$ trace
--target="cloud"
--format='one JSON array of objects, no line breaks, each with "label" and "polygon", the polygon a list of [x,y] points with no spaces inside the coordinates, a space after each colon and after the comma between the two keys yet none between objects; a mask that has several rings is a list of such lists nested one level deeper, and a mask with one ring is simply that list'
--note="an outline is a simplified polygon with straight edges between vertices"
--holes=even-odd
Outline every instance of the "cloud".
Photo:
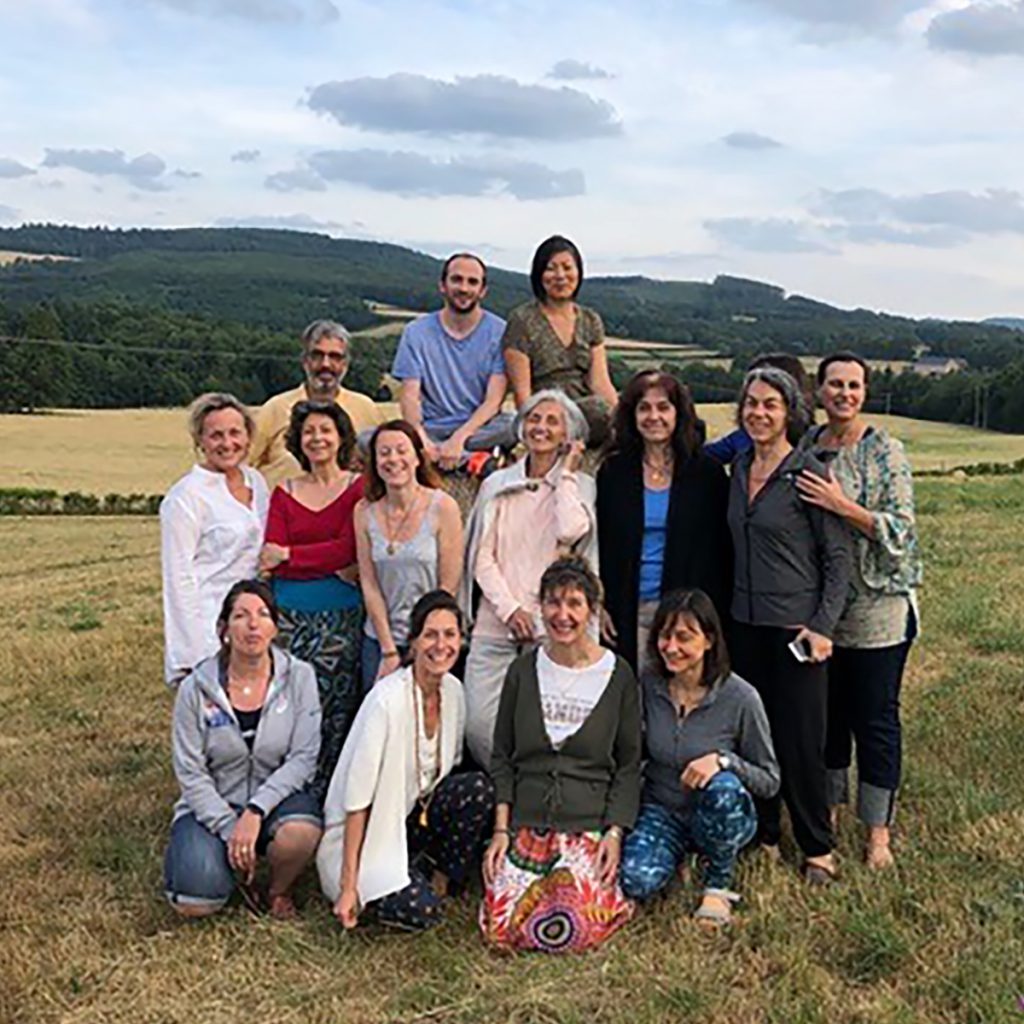
[{"label": "cloud", "polygon": [[405,196],[476,196],[505,192],[521,200],[551,199],[582,195],[585,190],[583,173],[576,169],[557,171],[537,163],[504,157],[456,157],[446,160],[437,160],[412,152],[363,149],[325,151],[313,154],[309,159],[310,166],[323,180],[355,183],[378,191],[395,193]]},{"label": "cloud", "polygon": [[9,223],[16,221],[19,217],[20,213],[16,209],[0,203],[0,222]]},{"label": "cloud", "polygon": [[817,226],[806,222],[779,218],[766,218],[731,217],[705,220],[704,228],[718,241],[733,247],[758,252],[792,253],[831,252],[836,251],[822,236]]},{"label": "cloud", "polygon": [[204,176],[201,172],[181,169],[179,168],[172,172],[171,176],[185,180],[195,180],[200,179]]},{"label": "cloud", "polygon": [[169,186],[159,180],[166,168],[164,161],[154,153],[146,153],[127,161],[122,150],[96,149],[62,149],[46,148],[42,166],[53,168],[72,168],[87,174],[98,176],[116,176],[124,178],[137,188],[149,191],[164,191]]},{"label": "cloud", "polygon": [[233,152],[230,158],[232,162],[250,163],[255,162],[260,158],[262,152],[258,149],[244,149]]},{"label": "cloud", "polygon": [[611,73],[593,64],[573,59],[562,59],[555,63],[545,77],[558,80],[593,80],[610,79],[614,77]]},{"label": "cloud", "polygon": [[272,190],[281,192],[304,191],[313,191],[324,192],[327,187],[322,178],[309,168],[297,168],[289,171],[277,172],[268,176],[264,182],[265,187]]},{"label": "cloud", "polygon": [[360,222],[345,224],[331,220],[320,220],[304,213],[282,215],[253,215],[238,217],[219,217],[214,222],[214,226],[228,228],[254,228],[288,230],[323,231],[337,231],[342,230],[348,233],[360,234],[365,226]]},{"label": "cloud", "polygon": [[878,223],[854,223],[843,225],[829,225],[824,229],[830,237],[863,245],[888,244],[905,245],[925,248],[942,249],[953,248],[969,240],[969,234],[962,230],[950,227],[918,228],[910,228]]},{"label": "cloud", "polygon": [[867,223],[893,221],[909,224],[945,227],[973,234],[1024,233],[1024,197],[1018,192],[1006,189],[989,189],[982,193],[972,193],[965,190],[955,190],[898,196],[871,189],[855,189],[836,192],[823,192],[815,207],[817,213],[854,222]]},{"label": "cloud", "polygon": [[783,144],[773,138],[756,132],[746,131],[735,131],[721,137],[721,141],[731,148],[753,151],[758,151],[783,148]]},{"label": "cloud", "polygon": [[321,25],[336,21],[340,15],[332,0],[154,0],[158,5],[191,15],[214,17],[234,17],[262,23],[299,25],[306,22]]},{"label": "cloud", "polygon": [[511,78],[487,74],[463,77],[447,82],[415,74],[401,73],[382,78],[369,77],[324,83],[312,89],[307,102],[312,110],[334,117],[340,124],[387,132],[416,132],[442,136],[474,134],[500,137],[567,140],[620,135],[623,127],[613,106],[570,87],[555,88],[521,83]]},{"label": "cloud", "polygon": [[986,56],[1024,56],[1024,2],[1006,3],[974,3],[964,8],[940,14],[931,21],[927,31],[927,39],[930,46],[936,49]]},{"label": "cloud", "polygon": [[36,174],[35,170],[13,159],[0,157],[0,179],[12,179]]},{"label": "cloud", "polygon": [[893,26],[911,11],[927,6],[928,0],[749,0],[747,1],[813,25],[870,31]]}]

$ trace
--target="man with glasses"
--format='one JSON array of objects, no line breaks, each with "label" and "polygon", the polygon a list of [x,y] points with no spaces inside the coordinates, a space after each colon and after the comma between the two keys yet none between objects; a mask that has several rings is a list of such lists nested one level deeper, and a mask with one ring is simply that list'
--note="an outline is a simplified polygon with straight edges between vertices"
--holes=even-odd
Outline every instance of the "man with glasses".
[{"label": "man with glasses", "polygon": [[302,364],[306,380],[299,387],[271,397],[256,414],[256,426],[250,451],[249,464],[262,472],[270,489],[283,480],[296,476],[302,472],[297,460],[287,451],[285,442],[293,406],[303,400],[335,402],[348,414],[357,433],[372,429],[384,420],[381,412],[369,396],[341,387],[349,366],[349,332],[339,323],[328,320],[315,320],[302,333]]}]

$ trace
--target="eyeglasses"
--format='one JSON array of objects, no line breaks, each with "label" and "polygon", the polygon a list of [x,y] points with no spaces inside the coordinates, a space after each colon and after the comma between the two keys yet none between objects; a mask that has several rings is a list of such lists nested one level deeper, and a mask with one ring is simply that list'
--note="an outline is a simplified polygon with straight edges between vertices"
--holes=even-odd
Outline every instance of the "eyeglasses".
[{"label": "eyeglasses", "polygon": [[343,353],[331,352],[327,353],[317,350],[313,350],[306,355],[308,361],[315,364],[325,363],[329,363],[341,365],[348,363],[349,357],[347,353]]}]

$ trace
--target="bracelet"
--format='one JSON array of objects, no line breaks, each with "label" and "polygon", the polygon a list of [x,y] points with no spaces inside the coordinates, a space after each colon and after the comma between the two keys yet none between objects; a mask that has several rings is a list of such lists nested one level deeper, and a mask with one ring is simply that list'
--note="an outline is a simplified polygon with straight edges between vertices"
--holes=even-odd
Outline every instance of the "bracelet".
[{"label": "bracelet", "polygon": [[398,657],[399,653],[396,648],[388,651],[381,651],[381,658]]},{"label": "bracelet", "polygon": [[494,835],[508,835],[510,830],[506,827],[497,827],[492,830]]}]

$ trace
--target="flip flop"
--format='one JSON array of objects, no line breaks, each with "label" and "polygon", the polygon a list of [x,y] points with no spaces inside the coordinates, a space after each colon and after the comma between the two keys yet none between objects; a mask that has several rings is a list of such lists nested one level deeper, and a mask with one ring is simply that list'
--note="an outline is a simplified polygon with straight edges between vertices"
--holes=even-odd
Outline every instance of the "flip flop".
[{"label": "flip flop", "polygon": [[723,902],[718,906],[708,906],[702,903],[693,914],[693,919],[703,928],[714,930],[728,926],[732,920],[732,905],[738,902],[741,898],[739,894],[731,890],[716,888],[706,888],[703,893],[703,897],[711,896]]},{"label": "flip flop", "polygon": [[805,862],[801,869],[801,874],[808,885],[814,887],[826,887],[835,883],[838,879],[837,871],[822,864]]}]

